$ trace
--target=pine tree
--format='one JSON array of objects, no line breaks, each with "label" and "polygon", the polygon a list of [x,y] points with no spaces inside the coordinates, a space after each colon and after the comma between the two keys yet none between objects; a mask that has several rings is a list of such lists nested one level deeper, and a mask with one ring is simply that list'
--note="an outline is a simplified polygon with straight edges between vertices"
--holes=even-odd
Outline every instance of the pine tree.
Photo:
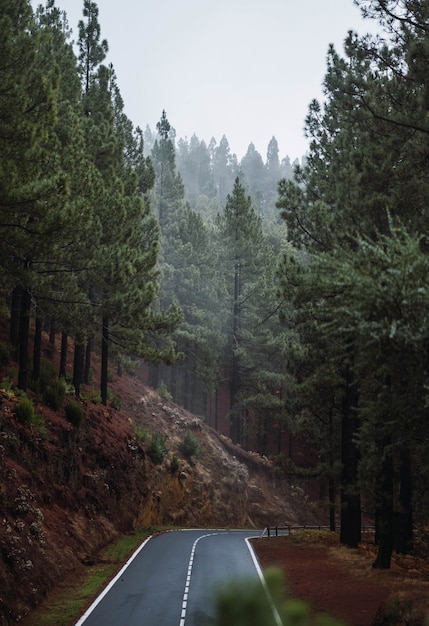
[{"label": "pine tree", "polygon": [[263,233],[261,219],[256,215],[250,196],[246,195],[245,190],[237,177],[232,193],[228,197],[224,212],[220,215],[217,223],[219,243],[219,264],[223,269],[225,301],[229,309],[227,319],[227,338],[224,369],[230,382],[230,405],[231,435],[234,441],[243,443],[246,435],[249,412],[253,409],[262,413],[270,408],[276,412],[280,408],[275,400],[277,391],[281,385],[281,343],[277,334],[279,328],[267,321],[275,321],[279,306],[275,296],[274,280],[275,262]]},{"label": "pine tree", "polygon": [[[364,486],[358,482],[357,468],[371,468],[370,452],[376,445],[379,457],[385,461],[372,479],[383,487],[374,491],[375,504],[380,512],[380,552],[375,566],[388,568],[393,544],[393,468],[396,461],[392,456],[397,433],[391,418],[395,409],[391,404],[393,375],[385,371],[388,363],[399,356],[379,336],[383,365],[379,370],[374,353],[365,373],[359,366],[367,348],[360,341],[363,327],[356,323],[353,332],[343,333],[339,310],[335,308],[336,298],[344,295],[341,288],[334,284],[334,276],[343,275],[345,282],[351,269],[363,275],[355,281],[362,286],[366,273],[366,263],[357,269],[353,263],[360,238],[365,237],[382,251],[395,242],[390,220],[404,223],[409,232],[421,232],[427,225],[427,185],[423,163],[427,148],[427,133],[424,122],[424,80],[413,60],[416,47],[426,40],[424,3],[360,2],[375,12],[389,30],[390,42],[349,34],[345,44],[346,59],[341,58],[331,46],[328,56],[328,69],[325,81],[326,103],[312,102],[307,120],[307,131],[312,140],[306,167],[297,169],[295,183],[283,181],[280,186],[280,205],[295,244],[310,252],[305,269],[313,286],[311,290],[298,290],[296,304],[307,308],[316,306],[315,329],[325,333],[323,324],[330,319],[330,336],[344,345],[335,358],[337,363],[343,362],[342,374],[346,393],[343,402],[343,476],[347,481],[342,490],[344,497]],[[378,303],[388,296],[383,289],[377,294],[372,289],[367,291],[372,300],[365,314],[381,310]],[[410,466],[413,456],[402,449],[403,459],[400,480],[410,485]],[[358,539],[356,518],[345,520],[344,526],[351,533],[342,540]],[[352,319],[359,307],[361,295],[355,294],[356,300],[347,299],[347,314]],[[328,263],[340,255],[342,260],[334,272]],[[352,448],[353,440],[360,443],[357,458]],[[321,267],[328,268],[321,277],[318,273]],[[358,430],[349,427],[358,419]],[[410,507],[410,502],[402,500],[402,506]],[[360,406],[353,409],[358,396]],[[348,411],[352,420],[344,421]],[[353,467],[346,461],[354,458]],[[404,358],[408,348],[402,346]],[[395,16],[398,4],[403,4]],[[406,384],[412,386],[411,377]]]},{"label": "pine tree", "polygon": [[1,212],[0,235],[3,242],[1,258],[5,287],[21,293],[21,318],[19,334],[19,367],[18,386],[26,390],[28,379],[28,339],[30,311],[32,296],[48,265],[57,262],[51,252],[61,227],[63,216],[61,209],[66,192],[63,175],[58,166],[58,160],[51,152],[57,113],[58,66],[48,62],[52,42],[48,33],[36,27],[30,4],[26,2],[5,2],[0,16],[2,39],[2,92],[0,96],[2,160],[0,180],[0,206]]},{"label": "pine tree", "polygon": [[156,139],[151,153],[153,165],[155,170],[155,182],[153,203],[155,212],[157,212],[162,234],[166,233],[168,227],[174,220],[175,212],[181,207],[184,197],[184,188],[182,179],[180,175],[176,170],[176,159],[174,139],[175,139],[175,132],[172,128],[168,120],[166,113],[164,109],[160,120],[157,124],[158,138]]},{"label": "pine tree", "polygon": [[[268,206],[266,194],[267,189],[266,170],[261,156],[252,142],[248,147],[247,151],[240,162],[240,169],[247,186],[250,195],[261,213],[266,213]],[[273,192],[277,186],[274,185]]]},{"label": "pine tree", "polygon": [[186,199],[194,209],[195,208],[199,197],[203,195],[210,197],[215,196],[213,178],[211,170],[210,155],[207,147],[204,141],[200,142],[194,133],[189,142],[180,138],[177,147],[177,170],[180,172],[186,192]]},{"label": "pine tree", "polygon": [[229,143],[225,135],[223,135],[218,146],[215,140],[210,141],[209,150],[211,154],[212,169],[215,188],[219,199],[223,206],[228,196],[227,195],[231,193],[236,176],[238,172],[238,167],[236,155],[231,154]]},{"label": "pine tree", "polygon": [[200,414],[205,412],[207,396],[213,393],[218,375],[219,357],[223,345],[222,324],[216,287],[216,255],[210,231],[201,217],[187,205],[178,212],[176,220],[171,229],[171,240],[175,244],[171,246],[168,269],[165,268],[162,285],[163,297],[170,301],[176,301],[182,309],[184,318],[174,337],[179,350],[183,355],[183,362],[162,373],[163,380],[168,383],[175,400],[190,410]]}]

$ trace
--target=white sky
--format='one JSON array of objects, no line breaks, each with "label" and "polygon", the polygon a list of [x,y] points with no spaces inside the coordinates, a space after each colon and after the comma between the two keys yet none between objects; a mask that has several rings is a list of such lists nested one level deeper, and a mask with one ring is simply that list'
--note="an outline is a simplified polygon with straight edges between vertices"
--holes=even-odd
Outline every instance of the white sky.
[{"label": "white sky", "polygon": [[[241,159],[251,141],[265,160],[268,142],[274,134],[279,144],[280,158],[289,155],[292,160],[303,155],[308,146],[302,129],[309,104],[313,98],[321,99],[321,85],[326,69],[326,54],[331,41],[341,53],[342,43],[350,28],[362,34],[375,26],[371,22],[363,21],[353,0],[119,0],[97,0],[102,37],[109,41],[109,55],[105,62],[113,63],[128,117],[137,125],[144,129],[148,123],[153,132],[164,108],[178,138],[191,137],[193,133],[208,143],[213,135],[218,142],[225,133],[232,151]],[[74,39],[78,37],[77,23],[82,17],[83,0],[56,0],[56,5],[67,12]]]}]

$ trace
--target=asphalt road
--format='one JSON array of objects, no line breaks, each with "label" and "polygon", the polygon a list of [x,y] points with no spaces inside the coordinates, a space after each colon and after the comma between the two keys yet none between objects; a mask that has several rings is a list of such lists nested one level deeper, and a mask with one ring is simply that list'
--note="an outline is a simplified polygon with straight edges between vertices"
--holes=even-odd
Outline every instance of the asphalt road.
[{"label": "asphalt road", "polygon": [[183,530],[163,533],[148,540],[132,558],[118,576],[74,626],[205,626],[210,624],[213,613],[213,601],[214,591],[219,584],[223,585],[238,578],[259,579],[257,562],[245,539],[258,534],[254,532],[213,530]]}]

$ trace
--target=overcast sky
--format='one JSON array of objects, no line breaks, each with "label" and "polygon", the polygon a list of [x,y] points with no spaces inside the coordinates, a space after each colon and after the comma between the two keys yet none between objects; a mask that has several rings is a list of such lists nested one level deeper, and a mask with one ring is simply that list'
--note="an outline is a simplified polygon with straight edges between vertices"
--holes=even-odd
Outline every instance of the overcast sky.
[{"label": "overcast sky", "polygon": [[[143,130],[148,123],[153,132],[164,108],[178,138],[196,136],[208,143],[213,136],[218,142],[225,133],[231,149],[241,159],[251,141],[265,160],[267,145],[274,134],[279,144],[280,158],[289,155],[292,160],[303,155],[308,147],[302,129],[309,104],[313,98],[321,98],[321,85],[326,69],[326,52],[331,41],[340,52],[349,28],[363,34],[374,26],[360,18],[360,10],[349,0],[98,0],[101,36],[109,42],[109,55],[106,61],[113,63],[128,117]],[[83,0],[56,0],[56,5],[67,12],[74,39],[78,36],[77,23],[82,17]]]}]

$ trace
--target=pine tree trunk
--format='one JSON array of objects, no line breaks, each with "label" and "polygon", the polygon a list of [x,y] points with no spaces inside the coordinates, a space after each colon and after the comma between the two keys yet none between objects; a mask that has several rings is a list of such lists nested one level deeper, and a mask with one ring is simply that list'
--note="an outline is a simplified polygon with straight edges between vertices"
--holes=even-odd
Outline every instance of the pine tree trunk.
[{"label": "pine tree trunk", "polygon": [[49,336],[49,341],[50,343],[54,348],[55,344],[55,337],[56,333],[55,328],[55,319],[52,318],[50,323]]},{"label": "pine tree trunk", "polygon": [[392,454],[389,448],[390,440],[385,439],[382,451],[383,454],[380,481],[379,498],[378,534],[379,542],[379,549],[376,559],[373,564],[373,568],[382,569],[389,569],[391,564],[391,558],[394,542],[394,518],[393,495],[393,485],[394,481],[393,470],[393,461]]},{"label": "pine tree trunk", "polygon": [[396,551],[401,554],[411,554],[413,551],[413,540],[414,536],[413,531],[413,505],[412,507],[413,493],[412,464],[410,452],[408,446],[404,446],[401,451],[400,458],[400,487],[399,494],[400,512],[397,513],[395,521],[396,530],[395,535],[395,543]]},{"label": "pine tree trunk", "polygon": [[230,436],[234,443],[241,443],[240,436],[240,416],[238,407],[236,406],[240,383],[239,356],[236,349],[240,344],[239,334],[240,332],[240,311],[239,307],[240,285],[240,264],[236,258],[234,274],[234,293],[233,316],[232,341],[232,357],[231,372],[230,395],[231,425],[231,429]]},{"label": "pine tree trunk", "polygon": [[59,378],[66,378],[67,370],[67,359],[68,339],[68,335],[63,332],[61,336],[61,350],[60,359]]},{"label": "pine tree trunk", "polygon": [[341,500],[341,518],[340,543],[356,549],[361,541],[361,509],[360,494],[358,484],[358,452],[355,439],[358,426],[358,421],[356,413],[357,405],[357,395],[352,371],[349,367],[345,373],[346,387],[342,410],[342,426],[341,439],[342,461]]},{"label": "pine tree trunk", "polygon": [[80,391],[82,379],[83,371],[83,359],[84,349],[83,342],[82,338],[78,336],[75,340],[74,356],[73,365],[73,383],[75,390],[75,394],[78,398],[80,395]]},{"label": "pine tree trunk", "polygon": [[334,456],[334,431],[333,408],[333,403],[329,411],[329,431],[328,429],[329,437],[329,469],[330,471],[328,483],[329,512],[330,526],[330,532],[336,532],[336,518],[335,514],[336,504],[336,485],[334,477],[334,465],[335,461]]},{"label": "pine tree trunk", "polygon": [[29,289],[23,289],[22,291],[19,328],[19,361],[18,384],[18,388],[26,392],[28,381],[28,374],[29,358],[28,351],[29,331],[30,321],[31,295]]},{"label": "pine tree trunk", "polygon": [[87,342],[85,352],[85,363],[84,367],[83,380],[85,385],[89,385],[90,383],[91,360],[93,341],[92,337],[90,337]]},{"label": "pine tree trunk", "polygon": [[335,533],[336,529],[336,518],[335,514],[336,502],[336,488],[334,479],[330,476],[329,481],[328,491],[329,495],[329,515],[330,531]]},{"label": "pine tree trunk", "polygon": [[35,325],[35,329],[33,351],[33,368],[32,377],[34,381],[38,381],[40,377],[41,365],[41,348],[42,326],[42,319],[36,316]]},{"label": "pine tree trunk", "polygon": [[16,348],[19,340],[19,333],[20,315],[22,292],[22,287],[15,287],[12,293],[11,299],[10,320],[10,341]]},{"label": "pine tree trunk", "polygon": [[108,361],[109,335],[109,321],[107,317],[103,317],[102,322],[102,339],[101,362],[101,382],[100,387],[102,404],[105,406],[107,405]]}]

